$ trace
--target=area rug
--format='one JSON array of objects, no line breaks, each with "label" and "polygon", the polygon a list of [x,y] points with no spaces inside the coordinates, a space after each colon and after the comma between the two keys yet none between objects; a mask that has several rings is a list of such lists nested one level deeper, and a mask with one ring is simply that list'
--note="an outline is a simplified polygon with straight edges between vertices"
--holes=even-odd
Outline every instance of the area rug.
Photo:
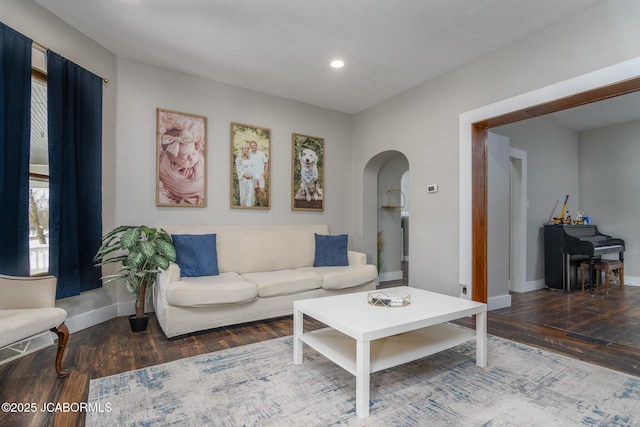
[{"label": "area rug", "polygon": [[193,357],[90,381],[89,406],[109,409],[86,414],[86,426],[322,426],[345,425],[392,426],[640,426],[640,378],[493,336],[488,337],[488,367],[482,368],[475,365],[475,343],[469,343],[405,365],[371,374],[370,417],[361,420],[355,414],[355,378],[305,345],[303,365],[292,364],[292,337],[281,338]]}]

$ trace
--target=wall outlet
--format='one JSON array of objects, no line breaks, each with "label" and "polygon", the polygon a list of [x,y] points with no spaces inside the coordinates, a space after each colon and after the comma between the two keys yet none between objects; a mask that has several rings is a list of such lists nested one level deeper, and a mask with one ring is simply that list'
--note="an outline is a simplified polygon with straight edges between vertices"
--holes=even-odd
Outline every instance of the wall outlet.
[{"label": "wall outlet", "polygon": [[435,193],[438,191],[438,187],[437,184],[429,184],[431,185],[427,185],[426,191],[428,192],[426,193]]}]

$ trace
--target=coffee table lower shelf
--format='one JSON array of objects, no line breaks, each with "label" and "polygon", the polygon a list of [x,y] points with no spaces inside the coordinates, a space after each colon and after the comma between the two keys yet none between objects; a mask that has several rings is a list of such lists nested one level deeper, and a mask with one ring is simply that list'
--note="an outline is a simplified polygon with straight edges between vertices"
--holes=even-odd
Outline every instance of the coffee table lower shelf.
[{"label": "coffee table lower shelf", "polygon": [[[376,372],[416,360],[476,339],[476,332],[472,329],[449,323],[443,323],[413,331],[371,341],[370,356],[370,373]],[[327,328],[304,333],[299,337],[302,341],[353,375],[356,375],[356,340],[331,328]]]}]

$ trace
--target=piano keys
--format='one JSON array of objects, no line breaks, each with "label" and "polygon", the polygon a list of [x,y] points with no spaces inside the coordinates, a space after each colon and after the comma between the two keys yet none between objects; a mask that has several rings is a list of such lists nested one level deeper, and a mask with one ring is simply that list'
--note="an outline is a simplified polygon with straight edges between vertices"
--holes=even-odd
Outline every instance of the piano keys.
[{"label": "piano keys", "polygon": [[618,253],[619,258],[622,262],[624,258],[625,243],[623,239],[617,238],[601,233],[595,225],[544,225],[545,271],[545,287],[555,289],[559,289],[567,291],[577,289],[577,264],[585,260],[589,260],[591,267],[591,273],[590,277],[594,277],[593,263],[604,254]]}]

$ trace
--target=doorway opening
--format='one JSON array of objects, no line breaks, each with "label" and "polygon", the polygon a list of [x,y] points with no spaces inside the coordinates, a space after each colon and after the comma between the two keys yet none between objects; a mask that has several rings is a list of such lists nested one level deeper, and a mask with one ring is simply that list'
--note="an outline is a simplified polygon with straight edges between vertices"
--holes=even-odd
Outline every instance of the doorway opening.
[{"label": "doorway opening", "polygon": [[[585,75],[579,78],[516,97],[507,101],[462,114],[460,118],[460,134],[461,164],[468,162],[471,166],[467,183],[462,175],[460,197],[462,213],[465,206],[469,208],[470,218],[461,218],[460,279],[462,283],[470,283],[472,288],[472,299],[476,301],[487,302],[488,298],[487,269],[487,226],[488,222],[487,179],[487,145],[488,129],[615,97],[634,92],[640,91],[640,76],[632,75],[640,59],[636,59]],[[531,105],[531,101],[547,98],[547,102]],[[550,99],[550,93],[567,95],[557,98]],[[583,87],[583,91],[575,93],[575,87]],[[468,259],[470,268],[464,267]],[[464,173],[463,167],[460,174]]]},{"label": "doorway opening", "polygon": [[408,263],[407,259],[410,245],[408,234],[409,208],[408,174],[409,164],[407,157],[399,151],[390,150],[378,154],[372,157],[366,165],[363,174],[363,241],[368,260],[374,260],[378,268],[379,280],[386,285],[393,283],[407,282]]}]

